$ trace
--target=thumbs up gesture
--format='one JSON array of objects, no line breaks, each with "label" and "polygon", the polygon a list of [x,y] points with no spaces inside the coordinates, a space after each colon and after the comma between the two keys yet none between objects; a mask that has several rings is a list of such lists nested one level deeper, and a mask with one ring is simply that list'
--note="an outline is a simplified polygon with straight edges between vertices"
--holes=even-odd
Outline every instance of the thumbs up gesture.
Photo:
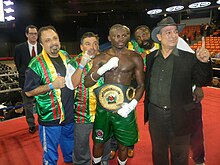
[{"label": "thumbs up gesture", "polygon": [[85,51],[85,54],[83,55],[81,60],[80,63],[83,67],[88,63],[91,59],[88,53],[88,51]]},{"label": "thumbs up gesture", "polygon": [[202,62],[207,63],[210,57],[210,53],[205,47],[205,39],[206,38],[202,37],[202,47],[197,49],[196,52],[196,56],[198,60]]}]

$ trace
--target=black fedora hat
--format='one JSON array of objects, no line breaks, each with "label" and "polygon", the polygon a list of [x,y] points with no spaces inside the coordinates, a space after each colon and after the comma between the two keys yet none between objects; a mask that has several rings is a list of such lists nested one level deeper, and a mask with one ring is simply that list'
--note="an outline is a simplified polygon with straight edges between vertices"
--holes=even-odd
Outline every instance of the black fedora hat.
[{"label": "black fedora hat", "polygon": [[158,23],[157,22],[157,26],[152,30],[151,35],[152,40],[158,43],[160,43],[160,42],[157,37],[157,35],[163,27],[168,26],[177,26],[178,30],[178,32],[181,32],[185,26],[185,24],[178,24],[174,22],[173,18],[169,16],[170,17],[167,17],[163,19]]}]

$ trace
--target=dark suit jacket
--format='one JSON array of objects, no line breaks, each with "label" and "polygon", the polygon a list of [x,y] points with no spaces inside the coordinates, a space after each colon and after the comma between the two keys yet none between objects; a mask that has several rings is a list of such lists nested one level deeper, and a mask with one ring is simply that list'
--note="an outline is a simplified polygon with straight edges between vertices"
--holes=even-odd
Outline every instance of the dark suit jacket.
[{"label": "dark suit jacket", "polygon": [[[192,85],[195,84],[200,87],[209,85],[212,79],[212,69],[211,62],[205,63],[199,62],[194,54],[180,50],[179,50],[179,56],[174,56],[174,60],[173,73],[171,83],[171,89],[170,93],[171,99],[172,126],[176,135],[184,135],[189,134],[191,130],[192,112],[194,108],[194,104],[192,96]],[[158,51],[155,51],[147,56],[147,70],[145,74],[146,78],[146,88],[144,106],[144,122],[146,123],[148,120],[148,105],[149,101],[148,96],[150,88],[150,78],[151,72],[155,57]]]},{"label": "dark suit jacket", "polygon": [[[14,58],[17,69],[19,73],[19,85],[23,90],[25,78],[25,70],[26,70],[31,59],[31,57],[28,46],[28,42],[23,42],[25,43],[22,43],[18,45],[16,45],[15,50]],[[41,45],[38,42],[37,44],[37,48],[38,54],[41,53],[42,49]]]}]

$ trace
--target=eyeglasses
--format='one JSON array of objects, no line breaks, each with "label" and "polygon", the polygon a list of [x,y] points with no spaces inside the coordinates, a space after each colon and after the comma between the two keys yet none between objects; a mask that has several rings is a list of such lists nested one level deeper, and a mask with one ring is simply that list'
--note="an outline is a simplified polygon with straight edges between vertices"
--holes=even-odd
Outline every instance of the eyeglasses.
[{"label": "eyeglasses", "polygon": [[27,33],[30,35],[37,35],[37,33]]}]

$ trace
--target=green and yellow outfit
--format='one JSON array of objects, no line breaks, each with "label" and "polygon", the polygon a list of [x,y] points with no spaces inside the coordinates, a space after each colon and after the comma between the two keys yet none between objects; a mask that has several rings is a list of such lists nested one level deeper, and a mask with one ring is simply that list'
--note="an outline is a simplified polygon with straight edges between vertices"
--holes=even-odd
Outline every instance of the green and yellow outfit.
[{"label": "green and yellow outfit", "polygon": [[[56,125],[68,123],[73,122],[73,118],[68,115],[69,114],[73,114],[73,101],[74,100],[70,101],[73,96],[72,91],[65,87],[66,88],[58,89],[54,89],[48,92],[35,96],[36,102],[36,110],[39,117],[38,121],[39,121],[40,124],[45,125]],[[49,57],[45,51],[44,49],[41,54],[32,59],[28,67],[28,73],[33,74],[26,80],[25,87],[25,91],[29,91],[34,89],[40,85],[43,85],[48,84],[54,81],[58,75],[65,76],[66,68],[67,64],[69,61],[69,57],[68,53],[62,50],[59,51],[59,60],[61,61],[62,65],[63,72],[61,75],[61,70],[60,68],[58,72],[53,62],[54,59]],[[66,102],[67,99],[70,102]]]},{"label": "green and yellow outfit", "polygon": [[[95,117],[97,105],[97,103],[95,95],[93,91],[95,87],[96,88],[100,86],[104,83],[102,78],[100,78],[96,84],[94,86],[87,88],[84,85],[84,79],[87,74],[91,68],[92,66],[92,61],[90,61],[84,68],[82,73],[81,80],[80,84],[78,86],[75,90],[75,94],[74,103],[75,107],[74,112],[74,138],[75,144],[74,142],[73,159],[73,164],[90,165],[91,163],[90,142],[90,133],[91,133],[93,129],[93,125]],[[81,52],[79,55],[72,59],[71,60],[69,64],[76,70],[79,66],[79,64],[83,55]],[[104,154],[102,160],[103,161],[108,161],[109,157],[109,156]]]},{"label": "green and yellow outfit", "polygon": [[138,53],[142,56],[144,63],[144,71],[146,71],[146,63],[147,61],[146,58],[147,60],[146,56],[152,52],[159,49],[160,45],[158,43],[154,43],[154,47],[148,50],[144,50],[146,49],[140,47],[138,43],[134,40],[131,40],[128,44],[128,49],[131,50],[132,50]]},{"label": "green and yellow outfit", "polygon": [[[73,115],[74,101],[74,92],[66,87],[59,89],[53,89],[47,92],[34,96],[36,100],[36,110],[38,115],[39,129],[39,135],[43,150],[43,164],[57,164],[58,156],[58,145],[60,144],[63,156],[65,162],[72,162],[72,152],[74,140],[73,135],[73,127],[74,119]],[[69,60],[69,56],[67,52],[60,50],[58,54],[60,55],[55,58],[49,57],[44,49],[41,54],[32,59],[27,69],[26,74],[25,86],[24,88],[25,92],[31,91],[42,85],[46,85],[53,82],[57,77],[59,75],[65,77],[67,64]]]},{"label": "green and yellow outfit", "polygon": [[[91,61],[84,67],[81,79],[81,81],[78,87],[74,90],[75,92],[74,101],[75,99],[74,106],[75,104],[74,117],[75,123],[83,123],[81,124],[93,123],[95,118],[96,108],[96,106],[97,104],[95,95],[93,91],[96,88],[100,86],[104,83],[102,78],[99,79],[97,83],[93,86],[89,88],[86,88],[84,85],[84,78],[92,67],[92,61]],[[82,57],[82,53],[79,54],[79,55],[70,61],[70,63],[76,70],[78,67]]]}]

